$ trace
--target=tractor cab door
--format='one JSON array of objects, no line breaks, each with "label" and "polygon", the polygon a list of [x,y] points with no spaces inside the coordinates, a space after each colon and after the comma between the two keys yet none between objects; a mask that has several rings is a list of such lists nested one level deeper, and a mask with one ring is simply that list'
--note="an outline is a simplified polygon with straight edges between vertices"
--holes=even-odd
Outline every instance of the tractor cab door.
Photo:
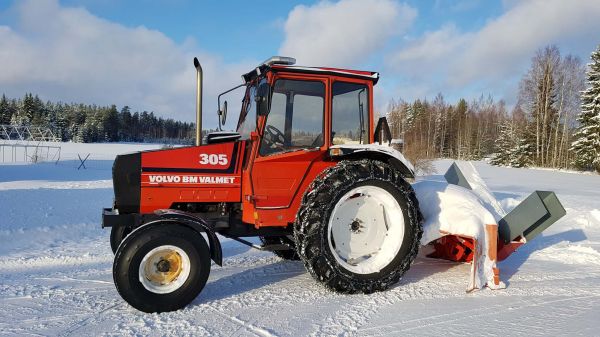
[{"label": "tractor cab door", "polygon": [[314,78],[292,79],[280,78],[275,80],[272,91],[270,111],[266,118],[258,146],[258,150],[252,168],[251,176],[253,191],[253,199],[257,210],[289,208],[307,173],[313,163],[324,156],[326,147],[325,123],[326,95],[327,80],[319,77]]}]

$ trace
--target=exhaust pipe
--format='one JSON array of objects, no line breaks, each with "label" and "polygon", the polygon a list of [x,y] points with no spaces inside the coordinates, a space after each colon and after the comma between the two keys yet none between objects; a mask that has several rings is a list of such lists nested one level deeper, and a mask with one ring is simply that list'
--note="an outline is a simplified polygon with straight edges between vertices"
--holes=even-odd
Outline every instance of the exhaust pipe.
[{"label": "exhaust pipe", "polygon": [[196,146],[202,145],[202,92],[203,72],[200,63],[196,57],[194,57],[194,65],[196,69],[196,143],[195,141]]}]

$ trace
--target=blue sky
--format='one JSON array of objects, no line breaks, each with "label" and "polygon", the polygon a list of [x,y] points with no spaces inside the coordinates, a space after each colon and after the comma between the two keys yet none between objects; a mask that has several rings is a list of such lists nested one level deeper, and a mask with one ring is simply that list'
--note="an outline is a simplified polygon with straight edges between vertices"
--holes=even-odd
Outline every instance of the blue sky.
[{"label": "blue sky", "polygon": [[116,0],[21,0],[0,1],[0,92],[15,97],[29,90],[48,100],[78,101],[101,104],[131,105],[134,110],[144,109],[179,119],[193,120],[193,79],[192,56],[198,56],[206,69],[205,122],[208,128],[215,124],[216,94],[239,82],[239,75],[272,55],[286,54],[297,58],[300,64],[346,67],[379,71],[382,77],[376,92],[376,108],[383,113],[390,99],[432,98],[441,91],[451,103],[461,97],[472,99],[483,94],[506,100],[509,106],[515,103],[519,80],[527,68],[535,50],[549,44],[557,44],[563,54],[575,54],[587,62],[588,55],[600,42],[600,1],[592,0],[496,0],[442,0],[420,1],[372,0],[306,1],[225,1],[159,0],[120,1]]},{"label": "blue sky", "polygon": [[[179,44],[191,37],[197,40],[199,45],[221,55],[228,62],[235,62],[243,58],[266,58],[266,55],[275,54],[284,38],[283,25],[289,12],[298,5],[312,6],[319,1],[232,1],[152,0],[132,1],[102,0],[70,0],[59,2],[65,6],[83,6],[96,15],[130,27],[143,26],[161,31]],[[439,0],[435,1],[405,1],[412,7],[416,8],[423,19],[415,21],[414,25],[407,31],[407,35],[420,36],[424,31],[437,29],[441,25],[448,22],[454,22],[463,30],[468,31],[477,29],[484,25],[488,18],[498,15],[502,12],[502,3],[498,1],[473,0],[467,1]],[[11,7],[7,3],[4,8]]]}]

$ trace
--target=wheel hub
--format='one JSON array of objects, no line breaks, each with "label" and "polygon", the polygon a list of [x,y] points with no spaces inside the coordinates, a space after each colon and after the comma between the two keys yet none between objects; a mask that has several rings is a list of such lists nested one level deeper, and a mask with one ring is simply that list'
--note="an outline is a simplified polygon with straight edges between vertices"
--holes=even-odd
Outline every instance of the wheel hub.
[{"label": "wheel hub", "polygon": [[189,276],[190,270],[190,263],[188,255],[179,247],[171,246],[160,246],[147,253],[142,260],[139,271],[139,277],[141,284],[148,290],[157,293],[168,293],[177,289],[183,285]]},{"label": "wheel hub", "polygon": [[378,272],[390,263],[399,251],[404,235],[404,219],[401,207],[391,193],[380,187],[366,185],[353,189],[340,198],[330,216],[328,237],[330,247],[337,261],[346,268],[354,272],[364,274]]},{"label": "wheel hub", "polygon": [[157,270],[160,272],[165,273],[169,271],[170,269],[170,265],[169,261],[165,260],[162,260],[157,263]]},{"label": "wheel hub", "polygon": [[358,219],[355,219],[350,225],[350,230],[354,233],[360,233],[362,228],[364,228],[361,224],[362,221]]}]

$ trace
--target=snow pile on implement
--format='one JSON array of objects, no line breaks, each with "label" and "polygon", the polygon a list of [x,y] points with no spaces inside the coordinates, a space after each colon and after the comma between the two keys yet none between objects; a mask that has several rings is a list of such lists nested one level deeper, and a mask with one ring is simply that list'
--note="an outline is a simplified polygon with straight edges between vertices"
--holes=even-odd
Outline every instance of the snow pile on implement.
[{"label": "snow pile on implement", "polygon": [[424,245],[435,242],[450,235],[459,237],[472,239],[476,243],[474,255],[476,263],[472,264],[467,291],[485,287],[487,284],[491,288],[497,288],[501,285],[494,285],[494,274],[493,270],[496,266],[496,261],[492,260],[488,254],[490,241],[487,237],[486,225],[495,223],[494,217],[485,207],[479,198],[472,192],[464,188],[446,183],[429,181],[420,181],[413,186],[417,195],[425,221],[424,226],[424,233],[420,243]]}]

